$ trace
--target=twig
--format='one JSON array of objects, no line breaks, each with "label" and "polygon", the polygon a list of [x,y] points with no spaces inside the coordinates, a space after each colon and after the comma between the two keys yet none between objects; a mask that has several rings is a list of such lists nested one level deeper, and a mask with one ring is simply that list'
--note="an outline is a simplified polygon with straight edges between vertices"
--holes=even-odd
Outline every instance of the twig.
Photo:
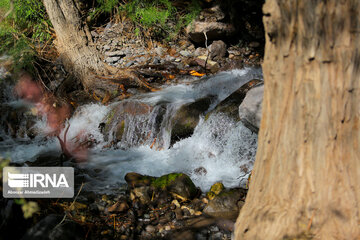
[{"label": "twig", "polygon": [[[74,199],[74,200],[70,206],[69,205],[69,209],[71,208],[76,201],[76,200],[80,193],[84,185],[84,183],[82,183],[78,192]],[[55,229],[61,225],[65,220],[66,218],[66,213],[63,218],[54,228]]]},{"label": "twig", "polygon": [[204,30],[203,34],[204,32],[205,40],[205,44],[207,51],[207,56],[205,62],[205,72],[207,75],[207,64],[210,52],[208,46],[208,40],[206,32]]}]

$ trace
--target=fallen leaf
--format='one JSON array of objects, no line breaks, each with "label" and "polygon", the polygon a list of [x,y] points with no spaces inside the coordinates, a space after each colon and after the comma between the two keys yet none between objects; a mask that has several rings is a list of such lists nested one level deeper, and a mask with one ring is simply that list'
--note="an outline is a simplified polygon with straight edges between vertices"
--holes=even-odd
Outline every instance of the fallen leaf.
[{"label": "fallen leaf", "polygon": [[194,76],[201,77],[205,75],[205,73],[199,73],[193,70],[189,72],[190,74],[190,75]]}]

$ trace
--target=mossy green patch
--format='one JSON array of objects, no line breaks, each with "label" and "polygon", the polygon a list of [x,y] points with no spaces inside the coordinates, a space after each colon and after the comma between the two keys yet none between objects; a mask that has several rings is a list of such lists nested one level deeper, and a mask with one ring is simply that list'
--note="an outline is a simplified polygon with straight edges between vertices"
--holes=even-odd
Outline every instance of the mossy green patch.
[{"label": "mossy green patch", "polygon": [[169,173],[171,174],[164,175],[154,180],[151,185],[154,187],[158,188],[165,189],[175,180],[179,177],[183,176],[185,174],[179,173]]},{"label": "mossy green patch", "polygon": [[122,120],[118,126],[116,132],[116,138],[117,140],[121,140],[125,129],[125,120]]}]

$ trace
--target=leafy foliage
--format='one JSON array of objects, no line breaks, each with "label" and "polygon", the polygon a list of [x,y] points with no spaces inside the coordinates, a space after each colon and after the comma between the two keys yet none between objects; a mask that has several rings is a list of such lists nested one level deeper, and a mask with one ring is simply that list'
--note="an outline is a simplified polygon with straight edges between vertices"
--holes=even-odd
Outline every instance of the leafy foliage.
[{"label": "leafy foliage", "polygon": [[12,56],[16,64],[15,68],[19,69],[24,68],[28,70],[32,70],[32,61],[37,53],[36,49],[50,42],[51,38],[51,33],[50,29],[51,23],[48,18],[44,7],[41,1],[35,0],[14,0],[12,5],[10,0],[0,0],[0,12],[3,14],[8,11],[9,15],[0,22],[0,40],[2,43],[0,46],[0,54],[6,53]]},{"label": "leafy foliage", "polygon": [[133,0],[121,6],[121,10],[124,10],[132,20],[146,30],[151,30],[153,34],[158,36],[167,40],[171,40],[175,38],[179,33],[183,27],[190,23],[199,13],[201,9],[200,4],[198,0],[192,0],[190,4],[184,9],[176,8],[170,0]]},{"label": "leafy foliage", "polygon": [[108,14],[112,15],[116,10],[119,6],[119,0],[96,0],[96,7],[91,10],[93,11],[90,11],[89,15],[91,18],[92,19],[96,19],[99,15],[104,14]]}]

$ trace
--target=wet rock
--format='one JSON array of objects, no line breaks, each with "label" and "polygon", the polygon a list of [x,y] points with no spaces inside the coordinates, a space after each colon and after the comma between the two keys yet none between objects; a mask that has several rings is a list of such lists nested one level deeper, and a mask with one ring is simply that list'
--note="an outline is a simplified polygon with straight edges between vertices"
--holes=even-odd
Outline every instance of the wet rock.
[{"label": "wet rock", "polygon": [[117,202],[108,208],[108,212],[112,213],[113,212],[124,212],[129,209],[129,208],[128,204],[124,201],[119,201]]},{"label": "wet rock", "polygon": [[226,45],[223,41],[219,40],[218,41],[214,41],[209,47],[210,54],[209,56],[211,60],[221,59],[225,57],[227,52]]},{"label": "wet rock", "polygon": [[150,185],[156,178],[154,177],[143,175],[133,172],[132,172],[125,174],[125,179],[129,187],[132,188],[146,186],[150,186]]},{"label": "wet rock", "polygon": [[204,55],[200,56],[198,56],[195,60],[196,63],[200,66],[209,70],[213,73],[217,72],[220,68],[220,65],[216,62],[211,60],[211,59]]},{"label": "wet rock", "polygon": [[62,224],[58,225],[62,220],[64,216],[51,214],[43,219],[30,229],[27,232],[22,239],[23,240],[55,240],[59,239],[64,240],[70,240],[85,239],[85,234],[82,227],[77,223],[73,221],[66,219]]},{"label": "wet rock", "polygon": [[138,199],[139,199],[141,203],[145,205],[150,203],[151,199],[150,197],[151,191],[150,187],[146,186],[142,186],[144,187],[138,187],[131,190],[130,197],[131,200]]},{"label": "wet rock", "polygon": [[142,131],[142,125],[145,125],[144,119],[152,111],[153,107],[147,104],[143,103],[139,101],[123,101],[112,106],[112,109],[103,121],[105,124],[104,130],[104,134],[106,139],[112,139],[115,143],[121,141],[125,134],[127,127],[131,124],[136,124],[138,131],[132,130],[130,138],[131,138],[131,141],[123,143],[128,145],[135,146],[141,143],[144,138],[145,140],[148,136],[146,132]]},{"label": "wet rock", "polygon": [[208,22],[194,21],[186,27],[186,32],[189,36],[191,40],[197,43],[205,43],[205,37],[204,33],[205,31],[208,39],[208,40],[212,40],[225,39],[230,37],[235,34],[235,29],[233,25],[231,24],[219,22]]},{"label": "wet rock", "polygon": [[207,194],[207,196],[209,199],[210,200],[214,199],[216,195],[218,195],[225,189],[224,185],[220,182],[216,182],[218,183],[213,184],[210,189],[210,190]]},{"label": "wet rock", "polygon": [[247,92],[246,96],[243,101],[239,107],[239,115],[240,119],[244,124],[247,127],[253,131],[258,132],[260,125],[262,113],[262,102],[264,90],[264,85],[262,84],[257,86],[256,86]]},{"label": "wet rock", "polygon": [[205,97],[193,103],[186,105],[182,106],[176,113],[172,120],[171,144],[173,144],[177,141],[181,139],[189,137],[193,134],[194,130],[198,123],[200,115],[205,113],[208,109],[212,101],[212,97]]},{"label": "wet rock", "polygon": [[158,189],[166,190],[171,193],[180,198],[183,200],[186,200],[194,198],[198,193],[198,190],[190,178],[190,177],[185,174],[181,173],[169,173],[171,174],[164,175],[158,178],[152,182],[152,186]]},{"label": "wet rock", "polygon": [[222,191],[219,195],[215,196],[213,200],[209,201],[208,205],[205,207],[203,212],[211,216],[216,218],[235,219],[237,218],[239,212],[239,208],[237,204],[245,195],[247,190],[243,189],[230,189],[232,190],[228,190]]}]

